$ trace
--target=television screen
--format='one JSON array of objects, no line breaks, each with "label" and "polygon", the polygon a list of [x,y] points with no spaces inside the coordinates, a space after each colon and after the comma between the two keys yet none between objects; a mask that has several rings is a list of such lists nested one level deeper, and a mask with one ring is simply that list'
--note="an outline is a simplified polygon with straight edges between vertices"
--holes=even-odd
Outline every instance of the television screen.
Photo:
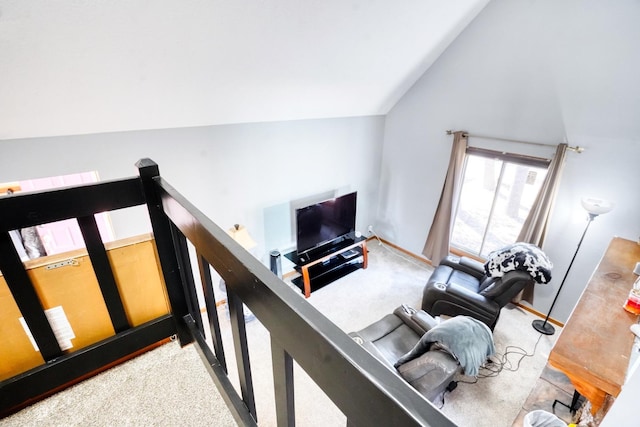
[{"label": "television screen", "polygon": [[355,231],[356,211],[356,191],[342,196],[330,199],[301,208],[296,210],[296,219],[297,237],[296,239],[297,251],[299,255],[337,239],[347,234]]}]

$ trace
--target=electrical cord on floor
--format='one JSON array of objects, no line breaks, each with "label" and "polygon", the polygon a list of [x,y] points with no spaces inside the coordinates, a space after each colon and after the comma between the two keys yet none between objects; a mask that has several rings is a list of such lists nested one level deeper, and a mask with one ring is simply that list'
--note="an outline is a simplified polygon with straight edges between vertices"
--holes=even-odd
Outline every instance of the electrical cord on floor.
[{"label": "electrical cord on floor", "polygon": [[[501,372],[504,370],[515,372],[519,369],[521,362],[527,357],[532,357],[536,354],[537,347],[542,337],[541,333],[534,346],[532,353],[530,354],[520,347],[516,346],[507,346],[503,354],[496,353],[497,360],[489,359],[487,363],[480,367],[479,374],[471,381],[463,380],[461,379],[451,382],[446,389],[442,396],[442,402],[438,409],[442,409],[445,404],[445,398],[446,392],[451,392],[456,388],[458,383],[469,384],[476,384],[481,379],[496,377]],[[512,362],[508,357],[513,354],[516,354],[520,356],[516,361]]]},{"label": "electrical cord on floor", "polygon": [[[488,362],[479,368],[479,374],[471,381],[459,379],[451,382],[443,393],[441,403],[437,408],[442,409],[445,404],[445,397],[447,392],[451,392],[456,388],[459,383],[468,384],[476,384],[481,379],[495,377],[504,370],[515,372],[519,369],[521,362],[527,357],[533,357],[536,353],[538,345],[542,337],[541,333],[534,346],[532,353],[527,353],[527,351],[520,347],[510,345],[506,347],[503,354],[496,353],[493,359],[488,359]],[[515,354],[521,356],[515,361],[510,361],[509,356]]]},{"label": "electrical cord on floor", "polygon": [[[456,383],[455,387],[450,384],[447,388],[447,391],[451,391],[456,388],[457,383],[470,384],[475,384],[481,379],[496,377],[501,372],[504,370],[515,372],[519,369],[521,362],[527,357],[532,357],[536,354],[537,347],[542,337],[541,333],[534,346],[532,353],[530,354],[520,347],[516,346],[507,346],[503,354],[496,353],[497,360],[489,359],[488,363],[485,363],[480,369],[478,376],[474,377],[474,381],[458,380],[451,383]],[[509,356],[515,354],[520,356],[517,360],[512,362],[509,358]],[[438,409],[442,409],[445,403],[444,394],[442,395],[442,404]]]},{"label": "electrical cord on floor", "polygon": [[[538,345],[542,337],[541,333],[534,346],[532,353],[529,353],[521,347],[510,345],[505,348],[505,352],[502,354],[496,353],[493,360],[489,358],[489,362],[480,367],[480,371],[477,377],[472,381],[459,380],[458,382],[469,384],[475,384],[480,379],[495,377],[500,374],[503,370],[515,372],[519,369],[521,363],[525,358],[534,356]],[[513,361],[508,358],[512,355],[520,355],[518,359]]]},{"label": "electrical cord on floor", "polygon": [[[519,368],[521,363],[525,358],[529,357],[533,357],[536,353],[537,348],[542,337],[542,334],[540,334],[534,346],[532,353],[527,353],[527,351],[517,346],[507,346],[504,353],[499,360],[498,364],[499,368],[496,374],[503,370],[507,370],[512,372],[516,372]],[[512,362],[508,356],[512,354],[519,355],[520,357],[516,361]]]},{"label": "electrical cord on floor", "polygon": [[448,385],[443,393],[442,392],[441,398],[441,402],[439,406],[437,406],[438,409],[442,409],[444,407],[445,403],[445,397],[447,392],[451,392],[456,389],[459,381],[451,381]]}]

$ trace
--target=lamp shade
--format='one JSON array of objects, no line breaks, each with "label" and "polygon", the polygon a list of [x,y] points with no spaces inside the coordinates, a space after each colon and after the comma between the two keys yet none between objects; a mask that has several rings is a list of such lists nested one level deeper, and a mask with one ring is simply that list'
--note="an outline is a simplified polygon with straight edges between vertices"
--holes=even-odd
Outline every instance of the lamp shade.
[{"label": "lamp shade", "polygon": [[613,209],[614,205],[612,202],[602,199],[589,197],[581,198],[581,203],[584,209],[589,213],[593,215],[599,215],[607,213]]},{"label": "lamp shade", "polygon": [[257,244],[252,238],[245,227],[238,224],[234,224],[234,226],[227,230],[227,233],[237,242],[247,250],[249,250],[257,246]]}]

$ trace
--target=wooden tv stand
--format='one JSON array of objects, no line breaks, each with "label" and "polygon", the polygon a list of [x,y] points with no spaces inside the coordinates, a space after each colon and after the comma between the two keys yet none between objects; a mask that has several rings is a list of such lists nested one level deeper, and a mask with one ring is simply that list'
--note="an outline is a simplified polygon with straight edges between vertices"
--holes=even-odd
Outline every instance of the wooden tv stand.
[{"label": "wooden tv stand", "polygon": [[[355,238],[352,244],[339,245],[322,254],[317,258],[313,258],[307,262],[303,262],[299,260],[294,261],[297,265],[296,269],[301,273],[301,277],[294,279],[293,283],[300,287],[305,297],[308,298],[313,288],[315,290],[335,280],[360,268],[366,269],[368,262],[368,256],[365,237]],[[350,257],[344,257],[342,254],[354,250],[358,253]]]}]

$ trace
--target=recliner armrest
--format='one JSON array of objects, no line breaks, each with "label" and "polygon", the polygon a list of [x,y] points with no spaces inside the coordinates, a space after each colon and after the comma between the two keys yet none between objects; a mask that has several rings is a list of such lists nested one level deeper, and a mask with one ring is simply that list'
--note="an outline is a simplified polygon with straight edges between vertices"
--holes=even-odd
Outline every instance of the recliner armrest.
[{"label": "recliner armrest", "polygon": [[485,275],[484,264],[474,259],[467,257],[461,257],[450,255],[443,259],[440,263],[440,265],[445,265],[457,270],[464,272],[473,276],[479,279]]},{"label": "recliner armrest", "polygon": [[438,321],[433,317],[427,313],[423,310],[419,310],[412,316],[412,320],[424,329],[425,332],[431,329],[437,325]]},{"label": "recliner armrest", "polygon": [[498,312],[499,312],[500,308],[496,302],[455,283],[450,283],[446,285],[446,293],[440,294],[440,300],[454,301],[458,300],[467,302],[466,306],[475,310],[481,309],[487,314],[493,315]]},{"label": "recliner armrest", "polygon": [[352,333],[352,337],[357,335],[364,341],[374,342],[385,336],[391,331],[399,327],[404,322],[399,316],[392,314],[388,314],[378,321],[373,323],[356,333]]},{"label": "recliner armrest", "polygon": [[516,270],[513,270],[506,273],[493,284],[482,291],[481,294],[496,301],[500,306],[504,305],[512,299],[523,289],[529,284],[533,284],[535,282],[528,272]]},{"label": "recliner armrest", "polygon": [[416,333],[421,336],[429,330],[436,326],[439,322],[437,320],[423,310],[417,310],[404,304],[394,310],[393,314],[399,318]]}]

